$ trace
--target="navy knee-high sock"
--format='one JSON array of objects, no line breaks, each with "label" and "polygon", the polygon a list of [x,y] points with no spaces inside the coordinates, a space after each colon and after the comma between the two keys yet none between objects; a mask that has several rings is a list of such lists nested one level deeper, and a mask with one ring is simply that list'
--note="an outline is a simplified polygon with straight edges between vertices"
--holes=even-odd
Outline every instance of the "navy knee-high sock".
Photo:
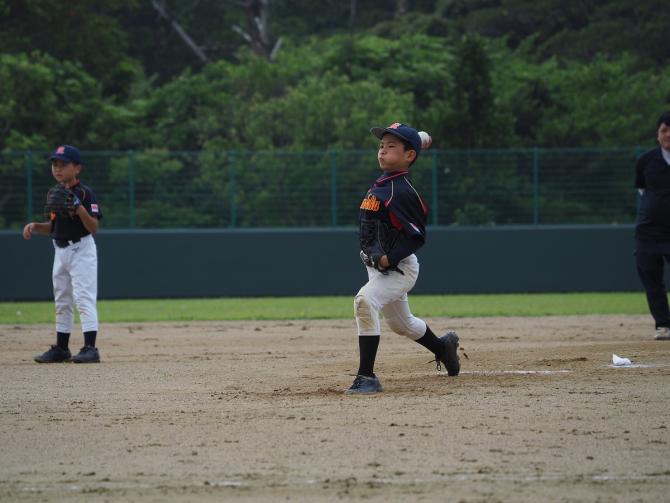
[{"label": "navy knee-high sock", "polygon": [[64,350],[68,350],[69,344],[70,333],[57,332],[57,346]]},{"label": "navy knee-high sock", "polygon": [[380,339],[380,335],[370,336],[359,336],[359,343],[360,363],[358,373],[358,375],[362,375],[372,377],[374,377],[374,364]]},{"label": "navy knee-high sock", "polygon": [[423,346],[433,353],[438,357],[442,354],[443,350],[443,344],[436,336],[426,324],[426,333],[419,339],[415,341]]},{"label": "navy knee-high sock", "polygon": [[96,338],[97,334],[97,331],[86,331],[88,332],[84,332],[84,340],[85,346],[88,346],[95,347]]}]

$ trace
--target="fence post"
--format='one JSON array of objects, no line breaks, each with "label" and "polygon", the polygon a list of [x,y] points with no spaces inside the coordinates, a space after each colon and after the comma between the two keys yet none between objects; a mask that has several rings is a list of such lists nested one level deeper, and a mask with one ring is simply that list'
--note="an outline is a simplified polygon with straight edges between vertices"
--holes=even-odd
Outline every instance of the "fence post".
[{"label": "fence post", "polygon": [[33,169],[33,155],[32,151],[27,151],[25,154],[25,165],[26,183],[27,203],[26,207],[27,217],[26,221],[32,221],[33,217],[33,200],[32,196],[33,188],[33,179],[32,175]]},{"label": "fence post", "polygon": [[533,224],[536,225],[539,223],[539,150],[536,146],[533,149],[532,163],[533,177]]},{"label": "fence post", "polygon": [[229,228],[235,228],[237,223],[236,187],[236,174],[235,170],[236,156],[236,151],[232,150],[229,154],[229,189],[230,211],[230,217]]},{"label": "fence post", "polygon": [[134,229],[136,224],[136,202],[135,200],[136,196],[135,192],[136,188],[135,186],[136,182],[136,164],[135,153],[132,149],[127,152],[128,164],[128,177],[129,221],[128,221],[130,229]]},{"label": "fence post", "polygon": [[331,209],[331,226],[337,226],[337,150],[332,150],[330,157],[330,187]]},{"label": "fence post", "polygon": [[438,188],[437,183],[438,179],[437,172],[437,152],[434,150],[431,154],[432,166],[431,164],[432,187],[432,225],[438,225]]}]

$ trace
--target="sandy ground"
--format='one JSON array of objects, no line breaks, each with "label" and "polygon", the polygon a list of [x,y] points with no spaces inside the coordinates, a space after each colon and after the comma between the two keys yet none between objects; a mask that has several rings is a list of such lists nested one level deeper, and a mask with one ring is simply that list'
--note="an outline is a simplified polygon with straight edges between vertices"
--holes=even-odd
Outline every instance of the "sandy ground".
[{"label": "sandy ground", "polygon": [[[649,316],[428,319],[435,332],[455,328],[470,359],[462,358],[462,374],[457,378],[438,373],[424,348],[398,335],[384,332],[376,369],[386,391],[370,397],[343,396],[357,368],[357,344],[353,320],[102,325],[99,345],[104,362],[98,365],[36,364],[31,359],[52,343],[51,326],[0,326],[0,384],[0,501],[369,501],[667,501],[670,484],[670,400],[670,342],[654,341]],[[636,367],[611,368],[612,352],[632,359]],[[73,334],[73,350],[81,345],[81,333]]]}]

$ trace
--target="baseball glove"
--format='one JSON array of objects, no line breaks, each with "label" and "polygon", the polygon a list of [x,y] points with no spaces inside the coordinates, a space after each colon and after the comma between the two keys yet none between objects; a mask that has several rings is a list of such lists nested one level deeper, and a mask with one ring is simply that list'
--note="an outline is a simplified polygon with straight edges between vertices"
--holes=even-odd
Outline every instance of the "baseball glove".
[{"label": "baseball glove", "polygon": [[405,274],[399,268],[395,267],[384,268],[380,265],[380,261],[383,255],[387,254],[393,247],[398,237],[397,232],[389,230],[388,226],[379,220],[369,220],[365,219],[360,221],[360,229],[359,233],[360,245],[361,250],[359,254],[362,262],[367,266],[375,269],[383,274],[388,275],[390,271],[395,271],[401,274]]},{"label": "baseball glove", "polygon": [[376,269],[384,274],[388,274],[388,270],[380,266],[380,260],[383,255],[379,253],[373,254],[367,254],[363,251],[360,251],[359,255],[363,264],[369,267]]},{"label": "baseball glove", "polygon": [[57,184],[48,190],[46,201],[45,213],[56,213],[73,215],[81,204],[80,199],[68,188],[62,184]]}]

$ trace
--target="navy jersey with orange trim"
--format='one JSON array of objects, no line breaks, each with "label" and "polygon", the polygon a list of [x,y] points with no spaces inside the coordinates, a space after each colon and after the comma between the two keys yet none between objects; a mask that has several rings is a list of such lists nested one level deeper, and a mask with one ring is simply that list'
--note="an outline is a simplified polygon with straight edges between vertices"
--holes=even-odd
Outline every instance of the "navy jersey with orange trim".
[{"label": "navy jersey with orange trim", "polygon": [[367,193],[360,206],[359,221],[370,220],[379,220],[389,228],[395,236],[392,245],[392,250],[388,252],[388,257],[393,265],[420,248],[425,243],[428,209],[426,204],[412,185],[408,177],[408,170],[381,175]]},{"label": "navy jersey with orange trim", "polygon": [[[50,237],[57,240],[71,240],[80,238],[90,234],[83,224],[79,216],[75,215],[71,216],[52,212],[50,215],[51,228]],[[90,187],[89,187],[78,182],[70,188],[80,200],[82,204],[91,216],[102,220],[102,212],[96,196]]]}]

